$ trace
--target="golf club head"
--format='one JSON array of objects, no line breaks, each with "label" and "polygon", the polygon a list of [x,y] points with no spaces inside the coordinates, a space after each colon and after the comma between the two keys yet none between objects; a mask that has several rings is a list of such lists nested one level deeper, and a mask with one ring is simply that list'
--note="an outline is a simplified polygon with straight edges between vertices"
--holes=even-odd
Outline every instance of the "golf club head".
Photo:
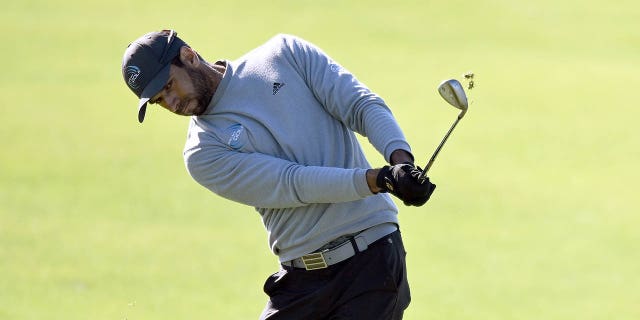
[{"label": "golf club head", "polygon": [[466,112],[468,108],[468,101],[464,90],[461,84],[458,80],[454,79],[450,79],[442,82],[438,87],[438,91],[443,98],[450,104],[458,109],[463,110],[459,117],[462,117]]}]

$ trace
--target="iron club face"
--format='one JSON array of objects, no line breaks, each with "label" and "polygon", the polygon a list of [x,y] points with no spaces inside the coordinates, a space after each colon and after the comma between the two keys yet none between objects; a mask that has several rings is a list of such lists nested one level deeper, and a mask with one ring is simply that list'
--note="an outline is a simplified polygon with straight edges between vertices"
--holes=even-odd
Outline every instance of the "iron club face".
[{"label": "iron club face", "polygon": [[459,81],[455,79],[450,79],[442,82],[438,87],[438,91],[445,101],[446,101],[451,105],[462,111],[459,117],[462,118],[468,109],[468,101],[463,87]]}]

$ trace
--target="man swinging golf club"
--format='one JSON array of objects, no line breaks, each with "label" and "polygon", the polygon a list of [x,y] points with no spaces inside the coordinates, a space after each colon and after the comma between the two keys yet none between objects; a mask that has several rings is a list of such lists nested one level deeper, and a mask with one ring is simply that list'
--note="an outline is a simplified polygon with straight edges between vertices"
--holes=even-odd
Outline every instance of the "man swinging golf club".
[{"label": "man swinging golf club", "polygon": [[[295,36],[279,34],[236,60],[206,61],[171,30],[147,33],[129,45],[123,57],[122,71],[125,82],[139,99],[137,116],[140,123],[144,120],[149,104],[157,104],[174,113],[191,117],[184,154],[187,171],[198,183],[222,197],[255,207],[265,225],[271,250],[279,259],[281,269],[266,279],[264,290],[270,298],[260,319],[400,319],[410,300],[404,249],[398,224],[397,209],[389,194],[396,196],[406,205],[423,206],[436,188],[427,178],[419,182],[422,171],[414,166],[410,146],[385,102],[316,46]],[[354,134],[365,135],[389,164],[381,168],[371,169]],[[235,214],[228,211],[214,214]],[[226,245],[233,246],[233,238]]]}]

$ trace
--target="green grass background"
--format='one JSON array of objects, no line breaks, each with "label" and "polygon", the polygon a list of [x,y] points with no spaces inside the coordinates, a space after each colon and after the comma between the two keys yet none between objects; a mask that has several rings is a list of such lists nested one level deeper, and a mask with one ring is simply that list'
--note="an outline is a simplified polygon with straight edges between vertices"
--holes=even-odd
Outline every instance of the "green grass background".
[{"label": "green grass background", "polygon": [[[413,299],[404,319],[640,319],[640,206],[637,202],[640,152],[637,93],[640,73],[640,3],[629,0],[599,1],[522,1],[500,0],[456,1],[321,1],[296,0],[220,2],[206,1],[137,1],[23,0],[4,2],[0,13],[1,39],[0,114],[0,319],[256,319],[267,299],[261,291],[263,280],[277,268],[276,258],[270,254],[260,219],[253,209],[221,199],[193,182],[184,169],[181,154],[188,120],[152,107],[143,126],[137,123],[134,97],[125,86],[120,74],[121,56],[127,44],[145,32],[172,27],[207,59],[234,59],[279,32],[296,34],[314,42],[387,100],[409,139],[420,163],[425,163],[457,114],[434,91],[439,81],[473,69],[477,78],[470,109],[429,174],[439,186],[431,201],[422,208],[401,208],[401,221],[407,248]],[[383,159],[366,146],[372,165],[382,165]]]}]

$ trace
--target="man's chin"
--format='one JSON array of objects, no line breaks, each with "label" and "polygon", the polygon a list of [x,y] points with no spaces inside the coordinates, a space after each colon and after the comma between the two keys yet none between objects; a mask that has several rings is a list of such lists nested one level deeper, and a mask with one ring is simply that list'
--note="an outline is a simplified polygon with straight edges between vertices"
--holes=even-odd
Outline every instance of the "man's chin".
[{"label": "man's chin", "polygon": [[205,105],[198,104],[196,108],[193,111],[193,115],[197,116],[201,115],[205,113],[207,109],[207,106]]},{"label": "man's chin", "polygon": [[196,100],[192,100],[184,107],[179,109],[176,113],[180,115],[187,116],[197,116],[202,114],[206,111],[207,107],[201,104]]},{"label": "man's chin", "polygon": [[197,105],[195,109],[194,110],[194,115],[203,115],[207,111],[211,99],[200,99],[198,100],[197,101]]}]

